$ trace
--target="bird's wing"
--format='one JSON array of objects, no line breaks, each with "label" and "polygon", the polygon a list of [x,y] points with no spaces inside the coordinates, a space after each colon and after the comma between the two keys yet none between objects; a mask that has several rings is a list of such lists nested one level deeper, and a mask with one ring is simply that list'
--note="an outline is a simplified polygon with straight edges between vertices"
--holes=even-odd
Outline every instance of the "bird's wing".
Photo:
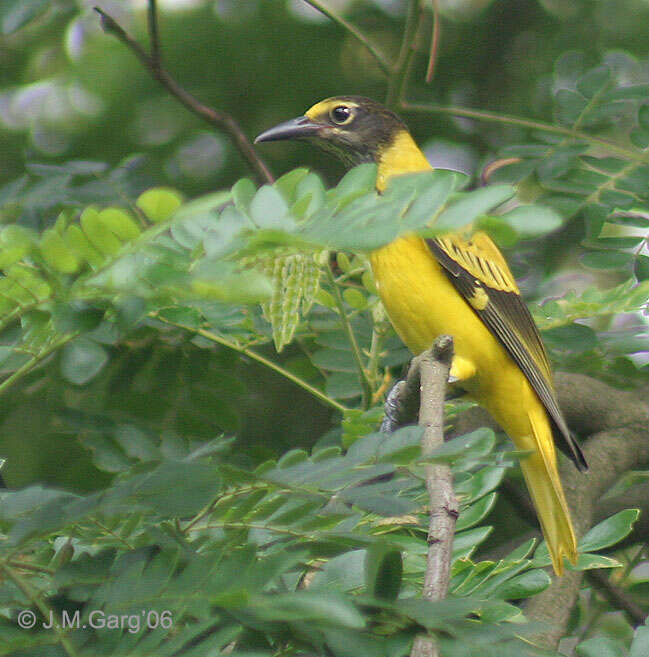
[{"label": "bird's wing", "polygon": [[559,446],[575,463],[579,469],[587,469],[585,458],[570,433],[557,402],[548,357],[533,319],[521,296],[515,281],[503,256],[488,236],[483,233],[476,233],[469,239],[454,233],[426,241],[432,253],[441,266],[456,289],[471,306],[481,320],[504,347],[523,372],[547,410],[554,427]]}]

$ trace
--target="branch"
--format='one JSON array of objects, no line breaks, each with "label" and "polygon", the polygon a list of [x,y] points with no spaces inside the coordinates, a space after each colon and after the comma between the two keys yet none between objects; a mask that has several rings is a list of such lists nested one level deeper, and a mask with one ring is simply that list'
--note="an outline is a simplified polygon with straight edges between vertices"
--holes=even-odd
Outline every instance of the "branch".
[{"label": "branch", "polygon": [[149,316],[165,324],[191,332],[208,340],[237,352],[250,358],[258,363],[267,367],[302,388],[323,403],[342,413],[346,412],[349,409],[332,398],[328,397],[325,393],[283,367],[251,349],[205,329],[197,328],[170,321],[153,312]]},{"label": "branch", "polygon": [[[428,536],[428,550],[427,567],[424,583],[423,598],[431,600],[438,600],[445,597],[450,577],[451,553],[455,524],[459,511],[458,503],[453,491],[451,468],[445,464],[433,464],[426,467],[426,481],[430,504],[430,520]],[[448,336],[441,336],[436,339],[431,353],[426,351],[419,364],[421,383],[421,406],[419,414],[419,424],[425,427],[422,439],[422,454],[425,459],[444,443],[444,412],[445,390],[453,354],[453,339]]]},{"label": "branch", "polygon": [[213,109],[202,103],[187,91],[162,67],[155,0],[149,0],[148,11],[148,26],[152,50],[150,55],[109,15],[97,6],[93,8],[101,16],[101,26],[105,32],[113,35],[133,52],[151,76],[163,85],[171,95],[192,112],[211,125],[225,131],[231,138],[240,154],[262,183],[272,183],[274,179],[270,171],[255,150],[252,144],[234,118],[227,113]]},{"label": "branch", "polygon": [[156,0],[149,0],[148,5],[148,26],[150,43],[151,57],[152,61],[156,62],[160,67],[161,61],[160,42],[158,24],[158,18]]},{"label": "branch", "polygon": [[[415,391],[419,388],[419,423],[424,429],[422,440],[422,454],[424,458],[429,457],[443,442],[445,392],[453,353],[453,341],[451,337],[444,335],[436,339],[431,350],[427,351],[412,360],[406,381],[400,381],[392,390],[386,401],[386,415],[388,419],[382,424],[382,430],[387,432],[395,430],[400,424],[407,423],[413,416],[413,401],[417,396]],[[429,464],[426,468],[426,485],[429,497],[428,555],[422,594],[426,600],[440,600],[446,596],[450,578],[452,546],[456,520],[459,513],[459,506],[453,490],[452,474],[449,465]],[[438,647],[430,637],[420,636],[415,639],[410,655],[414,657],[438,657]]]},{"label": "branch", "polygon": [[332,293],[339,316],[342,327],[346,334],[356,366],[362,390],[362,405],[363,409],[367,409],[371,403],[372,397],[372,387],[365,367],[363,361],[362,354],[360,349],[350,322],[345,310],[343,297],[337,284],[330,265],[326,265],[325,269],[328,280],[332,288]]},{"label": "branch", "polygon": [[392,68],[391,64],[379,48],[368,39],[363,33],[341,16],[318,0],[305,0],[303,1],[330,19],[357,40],[372,54],[383,71],[386,75],[390,75]]},{"label": "branch", "polygon": [[[569,459],[562,458],[560,462],[560,475],[571,511],[577,535],[582,537],[601,517],[602,510],[610,501],[601,499],[605,492],[627,471],[644,467],[649,461],[649,402],[645,391],[621,391],[588,376],[558,372],[554,378],[560,405],[570,428],[582,436],[582,444],[589,466],[589,472],[579,473]],[[543,634],[535,637],[537,643],[555,649],[564,634],[584,576],[584,572],[570,571],[560,578],[556,578],[548,589],[532,598],[526,603],[525,612],[530,621],[541,623],[549,629]],[[493,425],[483,409],[475,407],[455,420],[454,432],[463,434],[487,423]]]},{"label": "branch", "polygon": [[488,122],[493,122],[519,126],[525,128],[564,136],[577,140],[582,140],[617,153],[625,159],[642,163],[646,163],[649,156],[647,152],[639,152],[603,138],[593,136],[582,131],[524,118],[487,111],[455,106],[447,106],[430,103],[416,103],[401,99],[397,109],[404,112],[435,114],[446,114]]},{"label": "branch", "polygon": [[426,83],[430,84],[432,81],[434,76],[437,59],[439,45],[440,31],[439,4],[439,0],[432,0],[433,22],[433,29],[427,70],[426,75]]},{"label": "branch", "polygon": [[418,8],[418,0],[409,0],[405,25],[400,50],[397,61],[392,70],[388,80],[388,87],[385,104],[389,108],[394,109],[398,106],[403,94],[405,80],[409,69],[410,57],[419,25],[417,20]]}]

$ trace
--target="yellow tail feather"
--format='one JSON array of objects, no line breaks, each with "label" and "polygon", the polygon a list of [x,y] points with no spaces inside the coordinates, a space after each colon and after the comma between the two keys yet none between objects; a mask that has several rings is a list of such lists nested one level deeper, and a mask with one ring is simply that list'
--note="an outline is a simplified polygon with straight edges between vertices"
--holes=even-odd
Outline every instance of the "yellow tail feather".
[{"label": "yellow tail feather", "polygon": [[551,429],[546,413],[542,408],[532,408],[527,412],[533,432],[536,451],[528,457],[521,460],[521,467],[537,513],[548,546],[554,569],[557,575],[562,575],[564,570],[563,557],[566,556],[574,565],[578,558],[576,540],[568,507],[558,473],[556,462],[556,456]]}]

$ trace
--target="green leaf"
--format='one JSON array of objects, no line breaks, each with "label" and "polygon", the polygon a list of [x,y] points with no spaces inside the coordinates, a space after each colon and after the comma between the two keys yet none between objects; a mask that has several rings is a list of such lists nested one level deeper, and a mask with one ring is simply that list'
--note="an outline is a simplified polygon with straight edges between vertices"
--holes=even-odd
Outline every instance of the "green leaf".
[{"label": "green leaf", "polygon": [[592,638],[579,644],[576,648],[576,654],[580,657],[629,657],[625,642],[603,635]]},{"label": "green leaf", "polygon": [[557,117],[561,122],[571,124],[575,122],[587,105],[587,99],[579,93],[565,88],[559,90],[555,96],[557,107]]},{"label": "green leaf", "polygon": [[649,625],[644,625],[636,628],[633,641],[629,652],[628,657],[646,657],[647,653],[647,646],[649,646]]},{"label": "green leaf", "polygon": [[510,198],[515,194],[515,189],[510,185],[500,184],[486,187],[465,194],[458,200],[450,204],[438,217],[434,225],[435,230],[445,231],[458,229],[472,222],[479,216],[487,212]]},{"label": "green leaf", "polygon": [[279,190],[288,204],[292,204],[295,199],[295,191],[298,184],[310,171],[306,168],[302,167],[293,170],[283,175],[274,183],[274,187]]},{"label": "green leaf", "polygon": [[324,348],[316,351],[312,354],[311,359],[316,366],[329,371],[348,372],[356,372],[356,368],[351,351],[335,349]]},{"label": "green leaf", "polygon": [[346,599],[342,596],[320,592],[312,592],[305,591],[292,593],[277,593],[266,596],[256,596],[252,601],[251,609],[259,618],[270,621],[306,621],[326,625],[335,625],[358,630],[365,627],[365,620],[356,608]]},{"label": "green leaf", "polygon": [[561,217],[557,212],[550,208],[537,205],[522,205],[509,212],[501,216],[503,221],[515,229],[518,234],[524,238],[530,238],[545,234],[557,229],[562,225],[562,221]]},{"label": "green leaf", "polygon": [[[430,225],[439,210],[448,199],[450,194],[459,186],[460,174],[454,171],[440,170],[422,175],[417,173],[416,178],[410,182],[405,176],[395,180],[404,186],[410,183],[418,194],[408,209],[403,219],[403,226],[409,230],[415,230]],[[390,193],[392,188],[389,184],[386,194]],[[429,176],[429,182],[425,176]]]},{"label": "green leaf", "polygon": [[637,509],[626,509],[606,519],[591,529],[580,541],[578,546],[580,552],[593,552],[614,545],[623,539],[632,531],[633,525],[638,518],[640,511]]},{"label": "green leaf", "polygon": [[[325,187],[320,177],[312,173],[310,173],[297,183],[295,191],[297,201],[293,207],[293,210],[301,220],[308,218],[323,206],[325,202]],[[300,206],[296,213],[295,209],[298,205]]]},{"label": "green leaf", "polygon": [[368,302],[364,294],[359,290],[355,288],[345,288],[343,291],[343,297],[345,302],[352,308],[358,310],[364,310],[367,306]]},{"label": "green leaf", "polygon": [[506,558],[508,561],[515,562],[521,561],[527,557],[534,548],[537,542],[537,538],[531,538],[520,546],[512,551]]},{"label": "green leaf", "polygon": [[140,230],[134,220],[128,212],[119,208],[107,208],[99,212],[98,219],[102,223],[118,237],[121,241],[131,241],[136,239],[140,234]]},{"label": "green leaf", "polygon": [[497,494],[494,492],[484,497],[462,510],[456,522],[456,531],[461,531],[474,526],[483,520],[491,511],[497,499]]},{"label": "green leaf", "polygon": [[346,502],[354,505],[363,510],[386,517],[401,516],[412,512],[416,509],[417,505],[409,499],[385,492],[385,487],[380,484],[368,484],[366,485],[348,488],[339,493],[340,499]]},{"label": "green leaf", "polygon": [[635,257],[634,268],[634,274],[638,282],[644,281],[649,279],[649,256],[643,255],[639,255]]},{"label": "green leaf", "polygon": [[396,600],[400,591],[403,572],[403,565],[401,552],[383,545],[377,544],[367,549],[365,560],[365,579],[367,592],[375,597],[388,600]]},{"label": "green leaf", "polygon": [[99,212],[93,207],[88,207],[81,213],[80,222],[84,232],[91,244],[101,253],[108,256],[113,255],[119,251],[121,247],[121,241],[109,230],[105,226],[99,219]]},{"label": "green leaf", "polygon": [[40,245],[42,255],[45,261],[54,269],[62,273],[71,274],[77,271],[79,267],[79,262],[73,252],[69,249],[61,235],[54,229],[47,229],[43,234]]},{"label": "green leaf", "polygon": [[582,324],[572,323],[566,325],[553,328],[543,332],[544,339],[547,345],[557,350],[566,351],[570,351],[576,353],[582,353],[596,348],[598,343],[596,334],[591,328]]},{"label": "green leaf", "polygon": [[99,326],[105,314],[103,310],[81,302],[73,302],[68,304],[64,303],[60,303],[54,306],[52,315],[56,329],[62,333],[86,332],[94,329]]},{"label": "green leaf", "polygon": [[325,386],[326,394],[336,399],[350,399],[359,396],[362,391],[359,379],[357,374],[349,372],[335,372],[327,378]]},{"label": "green leaf", "polygon": [[115,440],[129,457],[145,462],[156,460],[160,459],[161,454],[157,445],[153,439],[143,431],[132,425],[127,424],[125,425],[118,425],[113,432],[113,436]]},{"label": "green leaf", "polygon": [[646,131],[649,131],[649,105],[640,105],[638,112],[638,123],[641,128]]},{"label": "green leaf", "polygon": [[538,569],[534,569],[516,576],[508,580],[500,586],[492,593],[493,597],[497,597],[507,600],[529,598],[541,592],[550,586],[551,580],[549,576],[545,571]]},{"label": "green leaf", "polygon": [[357,195],[373,191],[375,187],[377,172],[377,165],[372,163],[365,163],[357,166],[348,171],[343,177],[333,191],[334,195],[337,199],[348,199]]},{"label": "green leaf", "polygon": [[565,563],[568,570],[580,571],[594,569],[616,568],[620,568],[623,564],[616,559],[597,554],[583,553],[578,556],[577,564]]},{"label": "green leaf", "polygon": [[420,456],[421,452],[421,440],[423,429],[418,425],[413,425],[400,428],[396,431],[386,435],[380,434],[376,456],[378,462],[385,462],[397,465],[407,465]]},{"label": "green leaf", "polygon": [[70,225],[66,230],[65,237],[65,241],[73,253],[81,260],[88,262],[94,268],[99,267],[105,259],[102,253],[91,244],[88,238],[78,225]]},{"label": "green leaf", "polygon": [[649,482],[649,470],[639,471],[632,470],[625,473],[606,493],[604,497],[607,498],[612,498],[622,494],[634,486]]},{"label": "green leaf", "polygon": [[429,459],[434,462],[452,462],[460,458],[474,459],[478,459],[482,458],[491,452],[495,444],[495,434],[491,429],[483,427],[467,434],[453,438],[434,450]]},{"label": "green leaf", "polygon": [[237,181],[233,186],[231,191],[234,204],[237,210],[243,214],[249,214],[251,202],[257,191],[253,181],[247,178],[244,178]]},{"label": "green leaf", "polygon": [[61,375],[68,381],[76,385],[84,385],[98,375],[108,360],[108,354],[102,346],[86,338],[78,338],[72,342],[68,343],[63,349],[61,357]]},{"label": "green leaf", "polygon": [[611,71],[607,66],[602,66],[589,71],[576,81],[576,89],[587,98],[591,98],[597,94],[602,92],[608,85],[611,78]]},{"label": "green leaf", "polygon": [[492,526],[477,527],[458,533],[454,536],[452,549],[453,555],[453,559],[468,558],[477,548],[481,543],[485,541],[493,530]]},{"label": "green leaf", "polygon": [[486,466],[465,480],[458,483],[456,487],[457,494],[465,501],[471,501],[476,500],[490,492],[499,485],[504,475],[506,468],[502,466]]},{"label": "green leaf", "polygon": [[638,148],[643,149],[647,148],[649,145],[649,131],[637,128],[634,128],[630,133],[629,137],[632,144]]},{"label": "green leaf", "polygon": [[253,198],[250,203],[250,215],[253,221],[258,228],[271,229],[277,229],[289,231],[295,227],[295,223],[289,214],[287,204],[282,195],[275,189],[269,185],[265,185],[259,189]]},{"label": "green leaf", "polygon": [[195,268],[191,286],[192,291],[199,296],[228,303],[236,303],[249,304],[263,302],[271,296],[273,289],[267,277],[255,270],[237,270],[234,264],[229,262],[204,260]]},{"label": "green leaf", "polygon": [[145,214],[148,219],[154,223],[159,223],[170,218],[182,204],[182,196],[176,191],[169,188],[160,187],[147,190],[141,194],[136,201],[136,205]]},{"label": "green leaf", "polygon": [[622,253],[611,251],[599,251],[597,252],[590,252],[582,255],[580,259],[584,266],[597,270],[613,270],[626,269],[633,261],[633,254]]}]

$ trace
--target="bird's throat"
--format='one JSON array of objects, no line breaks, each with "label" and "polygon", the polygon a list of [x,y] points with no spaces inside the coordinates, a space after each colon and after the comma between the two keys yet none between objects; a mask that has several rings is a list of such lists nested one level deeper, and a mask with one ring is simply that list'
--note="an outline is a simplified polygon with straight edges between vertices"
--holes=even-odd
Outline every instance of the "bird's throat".
[{"label": "bird's throat", "polygon": [[378,153],[378,167],[376,187],[379,192],[383,192],[387,186],[389,179],[394,176],[428,170],[432,168],[424,155],[408,132],[400,129],[395,135],[394,139]]}]

